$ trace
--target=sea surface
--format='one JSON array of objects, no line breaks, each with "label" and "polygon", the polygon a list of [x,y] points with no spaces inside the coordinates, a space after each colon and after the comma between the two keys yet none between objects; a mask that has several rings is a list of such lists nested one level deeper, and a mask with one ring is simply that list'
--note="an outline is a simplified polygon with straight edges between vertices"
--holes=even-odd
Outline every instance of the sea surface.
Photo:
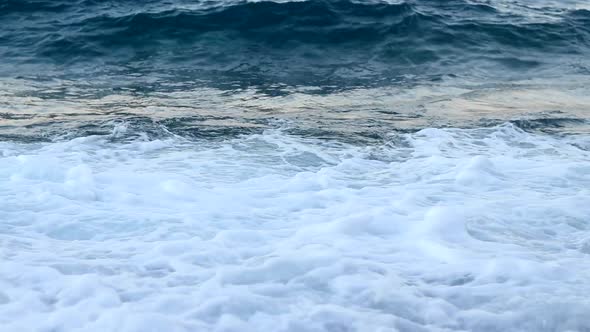
[{"label": "sea surface", "polygon": [[590,332],[590,2],[582,0],[365,0],[244,1],[238,0],[0,0],[0,332],[250,332],[520,331]]}]

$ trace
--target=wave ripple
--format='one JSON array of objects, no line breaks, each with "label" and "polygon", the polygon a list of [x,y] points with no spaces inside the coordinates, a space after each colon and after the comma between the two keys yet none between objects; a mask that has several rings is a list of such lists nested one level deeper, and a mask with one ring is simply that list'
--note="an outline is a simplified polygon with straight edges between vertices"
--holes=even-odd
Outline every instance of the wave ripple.
[{"label": "wave ripple", "polygon": [[[191,5],[180,2],[164,5],[151,1],[140,6],[124,1],[80,1],[76,3],[47,1],[9,1],[2,3],[0,23],[9,28],[0,33],[0,56],[12,63],[18,63],[20,71],[28,66],[43,65],[46,71],[49,65],[72,72],[108,72],[172,74],[186,79],[222,79],[251,83],[326,84],[387,83],[413,78],[436,80],[448,75],[479,76],[486,77],[524,75],[554,70],[587,71],[590,51],[590,11],[584,9],[528,8],[523,12],[505,11],[499,6],[462,0],[357,3],[349,1],[311,0],[298,2],[230,2],[222,3],[198,2]],[[0,73],[11,73],[15,66],[2,65]]]}]

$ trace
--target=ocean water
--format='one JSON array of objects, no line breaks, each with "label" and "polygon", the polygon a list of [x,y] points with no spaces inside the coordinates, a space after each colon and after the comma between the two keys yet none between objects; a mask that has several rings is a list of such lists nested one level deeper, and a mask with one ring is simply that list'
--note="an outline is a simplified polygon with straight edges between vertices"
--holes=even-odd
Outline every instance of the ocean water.
[{"label": "ocean water", "polygon": [[192,1],[0,0],[0,332],[290,331],[368,332],[377,331],[590,331],[590,13],[588,1],[511,0],[335,1]]}]

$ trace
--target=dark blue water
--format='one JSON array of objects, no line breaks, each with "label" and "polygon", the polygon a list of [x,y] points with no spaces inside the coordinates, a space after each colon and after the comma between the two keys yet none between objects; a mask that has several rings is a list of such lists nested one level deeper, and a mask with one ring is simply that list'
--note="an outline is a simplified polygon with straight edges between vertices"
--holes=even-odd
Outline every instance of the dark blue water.
[{"label": "dark blue water", "polygon": [[123,77],[137,75],[175,81],[197,81],[218,86],[230,84],[266,86],[276,84],[350,87],[397,84],[401,82],[436,81],[450,77],[489,79],[510,79],[562,73],[588,73],[590,53],[590,11],[579,5],[544,6],[542,2],[517,2],[456,0],[395,2],[314,0],[301,2],[187,1],[61,1],[1,0],[0,5],[0,74],[6,76],[67,77]]},{"label": "dark blue water", "polygon": [[286,122],[300,134],[317,137],[349,136],[378,139],[392,130],[416,130],[426,127],[455,126],[466,127],[495,125],[509,120],[525,129],[550,129],[572,127],[571,123],[586,123],[583,114],[589,112],[585,98],[590,75],[590,6],[584,1],[481,0],[363,1],[336,0],[282,1],[196,1],[0,0],[0,138],[37,140],[110,133],[114,123],[125,122],[134,132],[166,134],[170,131],[185,137],[221,137],[244,134]]}]

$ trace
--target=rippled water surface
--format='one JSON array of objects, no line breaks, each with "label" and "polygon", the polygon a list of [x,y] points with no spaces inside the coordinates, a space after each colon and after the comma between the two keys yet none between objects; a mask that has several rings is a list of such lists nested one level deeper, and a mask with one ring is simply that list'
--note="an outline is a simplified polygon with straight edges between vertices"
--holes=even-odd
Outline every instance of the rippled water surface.
[{"label": "rippled water surface", "polygon": [[474,0],[414,1],[188,1],[0,0],[0,259],[0,331],[132,331],[360,331],[590,331],[590,107],[590,5],[585,1]]}]

